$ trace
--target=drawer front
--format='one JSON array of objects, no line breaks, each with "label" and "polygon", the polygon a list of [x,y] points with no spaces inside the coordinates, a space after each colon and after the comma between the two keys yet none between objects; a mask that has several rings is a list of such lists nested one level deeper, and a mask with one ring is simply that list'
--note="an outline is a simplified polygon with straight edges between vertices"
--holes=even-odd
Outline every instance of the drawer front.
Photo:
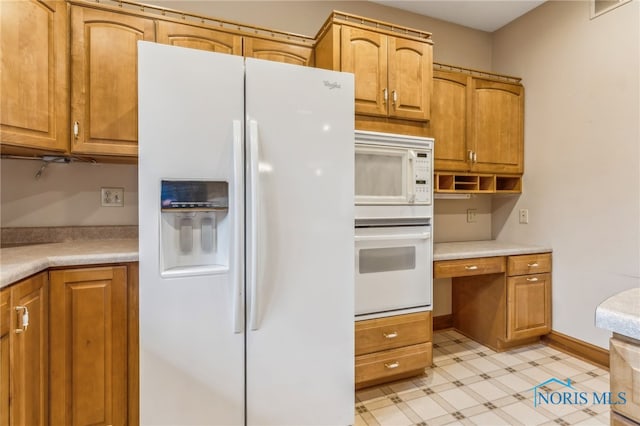
[{"label": "drawer front", "polygon": [[355,382],[357,384],[418,370],[421,370],[430,366],[432,361],[432,343],[423,343],[402,348],[371,354],[364,355],[356,357],[355,366]]},{"label": "drawer front", "polygon": [[476,258],[439,261],[434,262],[434,278],[443,278],[479,275],[505,272],[505,257],[501,256],[497,257]]},{"label": "drawer front", "polygon": [[620,402],[618,396],[620,392],[626,392],[626,403],[613,405],[612,408],[616,411],[640,423],[640,345],[619,339],[615,337],[610,339],[610,389],[612,396],[612,402]]},{"label": "drawer front", "polygon": [[525,255],[513,256],[509,256],[507,262],[507,270],[509,276],[514,276],[530,274],[547,273],[551,271],[551,253],[542,253],[540,254]]},{"label": "drawer front", "polygon": [[355,323],[355,354],[359,355],[432,341],[432,333],[431,312],[420,312],[416,313],[369,320],[359,321]]}]

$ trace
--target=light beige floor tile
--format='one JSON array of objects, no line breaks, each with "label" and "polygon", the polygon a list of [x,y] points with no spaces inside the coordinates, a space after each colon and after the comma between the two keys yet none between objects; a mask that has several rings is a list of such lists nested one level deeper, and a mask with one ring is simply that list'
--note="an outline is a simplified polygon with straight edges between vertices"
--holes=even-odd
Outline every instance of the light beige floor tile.
[{"label": "light beige floor tile", "polygon": [[396,405],[392,405],[387,407],[371,410],[371,413],[380,424],[384,426],[407,426],[413,424],[413,423]]},{"label": "light beige floor tile", "polygon": [[478,370],[479,373],[489,373],[498,369],[501,367],[490,361],[490,357],[477,357],[479,358],[472,359],[465,362],[465,365],[470,365]]},{"label": "light beige floor tile", "polygon": [[448,381],[443,375],[438,372],[434,370],[435,371],[428,372],[427,377],[423,378],[423,380],[424,386],[431,387],[447,383],[449,383],[449,379]]},{"label": "light beige floor tile", "polygon": [[525,404],[521,402],[516,403],[500,408],[512,417],[518,420],[527,425],[538,425],[546,422],[550,420],[550,419],[541,414],[537,412],[532,408]]},{"label": "light beige floor tile", "polygon": [[560,418],[564,419],[567,416],[583,409],[584,407],[574,404],[559,404],[555,405],[551,404],[541,404],[537,407],[544,408],[548,412],[555,418]]},{"label": "light beige floor tile", "polygon": [[[546,371],[542,368],[536,367],[531,367],[526,369],[520,370],[518,371],[519,375],[525,375],[533,380],[535,384],[542,383],[554,377],[552,373]],[[560,381],[565,381],[566,377],[557,377]]]},{"label": "light beige floor tile", "polygon": [[386,396],[385,393],[380,389],[382,388],[374,387],[370,388],[356,392],[356,401],[367,401]]},{"label": "light beige floor tile", "polygon": [[492,411],[486,412],[469,418],[473,423],[479,426],[494,426],[511,425],[510,422],[500,417]]},{"label": "light beige floor tile", "polygon": [[454,407],[458,410],[461,410],[470,407],[474,405],[478,405],[480,402],[466,393],[460,388],[455,388],[444,392],[439,393],[439,396],[445,400]]},{"label": "light beige floor tile", "polygon": [[582,373],[584,371],[573,368],[574,362],[568,362],[564,361],[557,361],[544,365],[544,368],[552,371],[555,375],[555,377],[562,379],[573,377]]},{"label": "light beige floor tile", "polygon": [[509,395],[501,389],[496,386],[490,381],[481,381],[467,386],[483,397],[488,401],[493,401]]},{"label": "light beige floor tile", "polygon": [[463,366],[462,363],[456,363],[441,367],[441,371],[445,372],[451,376],[456,380],[458,380],[476,375],[476,373],[469,369]]},{"label": "light beige floor tile", "polygon": [[538,359],[547,357],[547,354],[541,350],[527,348],[525,349],[519,349],[514,352],[510,351],[511,354],[517,355],[521,357],[527,361],[530,361]]},{"label": "light beige floor tile", "polygon": [[356,415],[355,417],[354,426],[367,426],[367,422],[363,419],[361,415]]},{"label": "light beige floor tile", "polygon": [[361,414],[362,419],[365,421],[368,426],[379,426],[379,423],[375,418],[370,412],[366,412]]},{"label": "light beige floor tile", "polygon": [[580,386],[584,390],[583,388],[588,388],[589,390],[593,390],[599,392],[609,392],[610,388],[608,380],[604,380],[601,376],[597,378],[595,378],[580,383],[576,386]]},{"label": "light beige floor tile", "polygon": [[498,381],[514,391],[515,392],[523,392],[531,389],[536,384],[533,384],[528,381],[526,381],[519,377],[514,374],[509,374],[501,376],[494,379]]},{"label": "light beige floor tile", "polygon": [[502,352],[504,353],[497,353],[489,357],[508,367],[517,365],[521,364],[525,361],[515,356],[508,353]]},{"label": "light beige floor tile", "polygon": [[395,393],[399,393],[411,390],[415,388],[415,386],[412,381],[408,380],[404,380],[406,381],[401,381],[392,383],[387,386]]},{"label": "light beige floor tile", "polygon": [[429,396],[424,396],[424,397],[411,400],[405,402],[409,407],[424,420],[427,420],[447,414],[447,411]]},{"label": "light beige floor tile", "polygon": [[372,411],[378,409],[390,406],[395,404],[390,400],[391,399],[384,397],[386,398],[380,398],[367,401],[363,401],[362,403],[368,411]]}]

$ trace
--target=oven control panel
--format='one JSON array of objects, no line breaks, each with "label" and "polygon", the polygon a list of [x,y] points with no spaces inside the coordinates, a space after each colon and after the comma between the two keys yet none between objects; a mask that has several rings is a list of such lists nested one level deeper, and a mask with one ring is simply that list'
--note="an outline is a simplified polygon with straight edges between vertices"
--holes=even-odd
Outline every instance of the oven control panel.
[{"label": "oven control panel", "polygon": [[431,203],[431,190],[432,192],[431,183],[432,175],[431,164],[432,164],[431,151],[417,151],[415,160],[414,161],[415,187],[415,202],[420,203]]}]

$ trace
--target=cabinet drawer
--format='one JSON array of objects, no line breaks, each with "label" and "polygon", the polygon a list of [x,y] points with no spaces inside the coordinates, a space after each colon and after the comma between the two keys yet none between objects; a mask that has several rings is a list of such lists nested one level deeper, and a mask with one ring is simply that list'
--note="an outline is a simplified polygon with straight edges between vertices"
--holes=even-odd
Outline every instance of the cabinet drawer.
[{"label": "cabinet drawer", "polygon": [[430,342],[410,346],[356,357],[355,366],[355,379],[356,385],[362,383],[423,369],[430,366],[432,359],[432,345]]},{"label": "cabinet drawer", "polygon": [[361,321],[355,322],[355,355],[361,355],[378,351],[391,349],[431,341],[432,328],[431,325],[431,312],[421,312],[411,314],[375,319]]},{"label": "cabinet drawer", "polygon": [[512,276],[541,273],[547,273],[551,271],[551,253],[540,253],[542,254],[537,254],[513,256],[509,256],[507,262],[507,267],[508,275]]},{"label": "cabinet drawer", "polygon": [[497,273],[505,272],[505,259],[502,255],[498,257],[475,258],[454,260],[438,261],[434,262],[434,278],[441,278],[456,277]]}]

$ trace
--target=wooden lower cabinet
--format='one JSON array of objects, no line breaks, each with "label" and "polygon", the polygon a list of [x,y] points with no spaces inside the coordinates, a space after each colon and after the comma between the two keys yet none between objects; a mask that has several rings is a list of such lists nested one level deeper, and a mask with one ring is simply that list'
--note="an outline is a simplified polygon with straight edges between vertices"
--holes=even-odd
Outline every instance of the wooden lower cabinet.
[{"label": "wooden lower cabinet", "polygon": [[[610,341],[609,351],[610,355],[610,389],[613,402],[622,402],[618,396],[622,394],[625,396],[626,402],[612,405],[612,420],[611,424],[636,424],[640,423],[640,340],[634,339],[614,333]],[[616,422],[612,421],[616,418]]]},{"label": "wooden lower cabinet", "polygon": [[128,271],[126,265],[56,270],[50,272],[50,317],[51,321],[50,336],[51,349],[50,358],[50,424],[61,424],[123,425],[128,423],[129,352],[138,348],[129,348],[129,334]]},{"label": "wooden lower cabinet", "polygon": [[14,284],[0,291],[0,425],[26,425],[33,426],[49,424],[47,419],[48,405],[48,299],[47,272],[43,272]]},{"label": "wooden lower cabinet", "polygon": [[410,314],[359,321],[355,322],[355,381],[357,389],[403,378],[423,374],[424,369],[432,365],[432,317],[430,311]]},{"label": "wooden lower cabinet", "polygon": [[434,278],[452,278],[452,309],[454,328],[471,338],[495,350],[499,351],[534,342],[541,336],[551,331],[551,253],[542,253],[538,254],[439,261],[434,262]]}]

